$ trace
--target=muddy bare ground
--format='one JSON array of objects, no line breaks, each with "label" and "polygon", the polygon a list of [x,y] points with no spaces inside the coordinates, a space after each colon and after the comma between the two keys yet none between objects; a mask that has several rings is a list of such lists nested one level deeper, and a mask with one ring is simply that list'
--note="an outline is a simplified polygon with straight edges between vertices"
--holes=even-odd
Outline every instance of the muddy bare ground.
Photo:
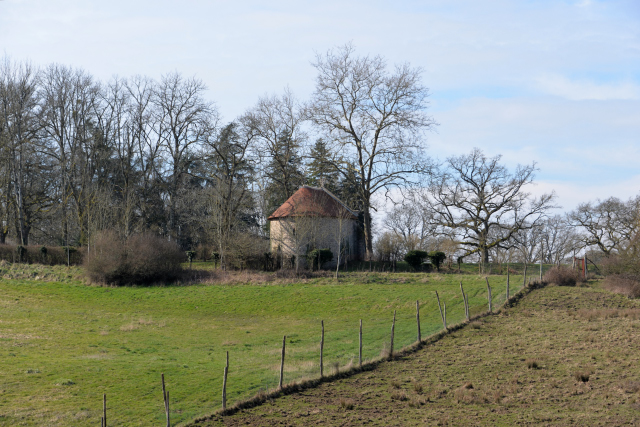
[{"label": "muddy bare ground", "polygon": [[272,400],[260,406],[226,416],[213,416],[197,426],[275,425],[279,426],[320,425],[358,426],[415,425],[586,425],[591,426],[640,425],[640,305],[635,301],[603,291],[596,284],[586,288],[572,288],[551,286],[533,291],[514,307],[471,324],[433,344],[391,363],[383,363],[373,370]]}]

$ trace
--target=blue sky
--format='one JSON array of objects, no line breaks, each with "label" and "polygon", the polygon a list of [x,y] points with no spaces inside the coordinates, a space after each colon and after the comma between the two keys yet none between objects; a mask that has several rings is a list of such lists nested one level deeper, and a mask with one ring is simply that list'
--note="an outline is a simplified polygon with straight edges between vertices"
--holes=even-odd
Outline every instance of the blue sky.
[{"label": "blue sky", "polygon": [[540,169],[534,194],[555,190],[564,209],[570,209],[582,201],[615,196],[625,199],[640,193],[640,1],[571,1],[335,1],[311,2],[289,1],[156,1],[4,0],[0,2],[0,51],[17,60],[27,59],[40,66],[54,61],[86,69],[100,79],[145,74],[155,78],[174,70],[203,79],[226,122],[235,119],[265,94],[280,93],[286,85],[302,100],[313,92],[315,73],[311,63],[316,53],[352,41],[360,54],[381,54],[391,65],[405,61],[423,68],[423,83],[431,89],[431,113],[441,126],[427,135],[428,153],[440,159],[479,147],[490,155],[501,154],[508,166],[536,161]]}]

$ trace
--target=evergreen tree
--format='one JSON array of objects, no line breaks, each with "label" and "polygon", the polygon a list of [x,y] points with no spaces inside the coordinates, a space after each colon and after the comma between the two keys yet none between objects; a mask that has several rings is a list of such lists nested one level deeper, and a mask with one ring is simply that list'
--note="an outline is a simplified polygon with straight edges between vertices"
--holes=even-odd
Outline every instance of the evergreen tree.
[{"label": "evergreen tree", "polygon": [[361,192],[361,180],[357,173],[356,168],[352,163],[348,162],[345,166],[342,178],[338,184],[336,194],[340,199],[344,203],[350,208],[357,211],[361,211],[366,207]]},{"label": "evergreen tree", "polygon": [[320,137],[310,151],[310,156],[311,160],[308,164],[307,183],[312,186],[323,187],[337,195],[339,190],[339,184],[340,172],[336,167],[334,162],[331,161],[332,157],[326,143]]},{"label": "evergreen tree", "polygon": [[279,207],[301,186],[305,184],[305,178],[302,172],[302,159],[299,153],[299,146],[288,136],[283,136],[279,141],[274,151],[266,170],[266,175],[268,182],[265,193],[267,204],[267,210],[269,214],[273,212]]}]

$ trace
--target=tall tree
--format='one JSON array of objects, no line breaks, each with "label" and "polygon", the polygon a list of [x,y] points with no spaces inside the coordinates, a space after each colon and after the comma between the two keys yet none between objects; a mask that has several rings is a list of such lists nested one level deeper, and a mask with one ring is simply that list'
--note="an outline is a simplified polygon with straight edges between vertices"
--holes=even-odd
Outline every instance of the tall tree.
[{"label": "tall tree", "polygon": [[307,165],[307,184],[314,186],[321,186],[336,194],[339,189],[340,175],[340,171],[336,168],[333,156],[326,142],[320,137],[311,148],[309,154],[309,161]]},{"label": "tall tree", "polygon": [[290,90],[286,89],[281,96],[274,95],[261,97],[257,104],[240,119],[244,126],[250,127],[256,138],[256,153],[262,167],[261,175],[267,180],[262,185],[264,193],[265,207],[267,216],[288,199],[306,181],[302,172],[302,152],[307,139],[307,135],[302,128],[304,117],[302,109]]},{"label": "tall tree", "polygon": [[582,232],[579,237],[584,247],[594,246],[606,255],[618,252],[627,242],[631,241],[640,230],[640,195],[625,202],[615,197],[611,197],[603,201],[591,202],[581,204],[567,215],[567,221],[573,227]]},{"label": "tall tree", "polygon": [[[38,157],[35,142],[37,131],[37,71],[28,63],[14,63],[6,56],[0,64],[0,116],[0,139],[6,175],[3,188],[6,192],[5,197],[12,193],[13,201],[8,204],[5,198],[4,210],[11,206],[15,208],[16,229],[18,241],[23,245],[28,245],[35,214],[46,205],[46,192],[38,191],[38,187],[45,189],[46,184],[38,179],[38,170],[41,165],[45,171],[47,166],[39,164],[42,159]],[[2,239],[6,237],[7,230],[5,228]]]},{"label": "tall tree", "polygon": [[547,216],[550,209],[554,208],[555,193],[545,194],[535,199],[525,190],[533,181],[536,169],[535,163],[523,166],[519,164],[514,172],[510,172],[504,165],[500,164],[501,156],[487,158],[477,147],[470,154],[450,157],[431,177],[428,188],[422,200],[423,207],[428,212],[437,233],[449,235],[455,233],[460,245],[466,249],[464,256],[479,254],[482,261],[488,264],[490,249],[510,241],[519,231],[537,227]]},{"label": "tall tree", "polygon": [[160,144],[166,155],[166,166],[161,174],[165,187],[167,200],[168,216],[167,231],[170,239],[176,239],[180,242],[178,212],[176,208],[180,194],[181,186],[189,173],[189,169],[198,158],[199,152],[204,142],[214,131],[217,124],[218,116],[214,104],[204,99],[204,92],[206,88],[203,82],[195,78],[185,79],[178,73],[170,73],[162,77],[155,89],[153,100],[155,108],[157,131]]},{"label": "tall tree", "polygon": [[374,194],[382,190],[416,181],[418,175],[428,170],[421,133],[435,125],[434,120],[426,114],[428,89],[421,84],[421,69],[405,64],[396,66],[393,71],[388,71],[383,57],[357,56],[353,47],[349,44],[335,50],[330,50],[324,55],[318,55],[314,64],[317,71],[316,88],[311,101],[309,111],[312,122],[335,143],[345,159],[352,160],[359,179],[359,192],[363,202],[364,234],[367,257],[372,258],[371,208]]},{"label": "tall tree", "polygon": [[96,144],[94,112],[100,87],[89,74],[82,70],[70,68],[53,63],[42,72],[40,82],[40,127],[42,134],[42,143],[55,166],[58,176],[56,196],[62,219],[61,241],[65,244],[71,243],[71,236],[75,228],[76,243],[86,243],[86,216],[92,188],[92,173],[96,165],[93,158],[100,146]]},{"label": "tall tree", "polygon": [[253,224],[250,220],[254,207],[252,195],[249,185],[253,178],[253,163],[250,154],[255,135],[248,129],[243,129],[236,123],[230,123],[222,129],[219,136],[208,144],[205,161],[206,165],[204,178],[208,184],[203,197],[206,208],[206,220],[207,226],[213,235],[222,266],[226,266],[228,257],[234,250],[240,234],[247,231]]}]

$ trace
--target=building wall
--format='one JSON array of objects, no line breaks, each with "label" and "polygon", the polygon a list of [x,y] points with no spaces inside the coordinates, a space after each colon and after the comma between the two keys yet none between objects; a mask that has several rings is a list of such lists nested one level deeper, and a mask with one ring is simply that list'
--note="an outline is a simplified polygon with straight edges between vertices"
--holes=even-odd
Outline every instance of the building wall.
[{"label": "building wall", "polygon": [[339,241],[343,241],[342,246],[341,264],[345,259],[350,260],[359,258],[360,251],[356,220],[320,217],[288,217],[271,220],[270,225],[271,248],[272,254],[280,254],[286,258],[296,255],[300,261],[300,265],[306,268],[306,261],[305,256],[308,251],[316,248],[320,249],[329,248],[334,256],[333,261],[323,264],[325,268],[336,267],[339,250]]}]

